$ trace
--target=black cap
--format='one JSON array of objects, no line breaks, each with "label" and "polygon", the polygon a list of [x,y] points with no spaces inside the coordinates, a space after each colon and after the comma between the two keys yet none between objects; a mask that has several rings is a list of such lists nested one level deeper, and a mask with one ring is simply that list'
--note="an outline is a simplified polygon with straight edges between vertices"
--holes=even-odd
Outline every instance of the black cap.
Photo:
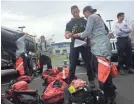
[{"label": "black cap", "polygon": [[97,9],[93,9],[92,6],[87,6],[83,9],[83,13],[87,11],[88,11],[92,13],[98,12],[97,11]]}]

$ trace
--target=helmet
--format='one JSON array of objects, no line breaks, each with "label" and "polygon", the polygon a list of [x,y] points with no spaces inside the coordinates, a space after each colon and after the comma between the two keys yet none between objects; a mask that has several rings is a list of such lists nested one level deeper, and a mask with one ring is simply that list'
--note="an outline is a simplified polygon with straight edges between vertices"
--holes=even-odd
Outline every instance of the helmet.
[{"label": "helmet", "polygon": [[87,90],[88,86],[87,82],[80,79],[75,79],[77,80],[73,80],[72,83],[71,83],[69,88],[68,89],[71,94],[75,93],[81,90],[83,90],[87,91],[88,89]]}]

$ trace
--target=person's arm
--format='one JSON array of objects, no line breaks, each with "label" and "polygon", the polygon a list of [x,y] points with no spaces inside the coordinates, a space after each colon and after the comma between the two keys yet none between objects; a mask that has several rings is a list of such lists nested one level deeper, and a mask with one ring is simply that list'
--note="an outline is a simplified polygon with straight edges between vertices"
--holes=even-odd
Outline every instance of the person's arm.
[{"label": "person's arm", "polygon": [[70,39],[70,38],[72,34],[72,27],[70,23],[71,22],[67,23],[66,27],[65,36],[66,39]]},{"label": "person's arm", "polygon": [[128,34],[132,32],[130,28],[129,29],[128,25],[126,29],[120,29],[122,32],[127,33],[128,33]]},{"label": "person's arm", "polygon": [[88,18],[85,31],[81,33],[77,34],[80,36],[78,37],[84,38],[89,37],[91,33],[93,27],[94,19],[91,15],[89,18],[88,16]]},{"label": "person's arm", "polygon": [[51,46],[50,42],[46,41],[47,47],[47,51],[51,50]]}]

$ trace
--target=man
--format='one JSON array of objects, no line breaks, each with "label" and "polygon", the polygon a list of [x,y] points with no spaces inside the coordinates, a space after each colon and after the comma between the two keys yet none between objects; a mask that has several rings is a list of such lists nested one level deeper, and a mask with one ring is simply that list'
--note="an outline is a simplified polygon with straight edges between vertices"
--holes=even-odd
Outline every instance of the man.
[{"label": "man", "polygon": [[[91,50],[93,54],[95,54],[97,56],[101,56],[109,60],[110,60],[111,56],[111,48],[110,41],[106,34],[108,33],[106,32],[104,23],[101,17],[94,13],[98,10],[92,8],[91,6],[86,6],[83,11],[84,14],[87,19],[87,23],[86,28],[84,32],[78,33],[73,35],[74,38],[83,38],[90,37]],[[110,73],[108,77],[109,78],[107,78],[105,83],[103,83],[99,81],[99,86],[102,91],[103,91],[106,98],[106,100],[112,102],[109,104],[115,104],[114,100],[115,98],[115,90],[116,88],[112,82],[112,77]],[[101,74],[103,73],[99,73],[99,72],[98,70],[98,74]],[[103,63],[102,61],[103,65],[105,62]],[[108,69],[107,71],[109,71]]]},{"label": "man", "polygon": [[[79,8],[75,5],[71,7],[71,12],[73,16],[73,18],[67,23],[66,28],[65,36],[67,40],[68,39],[71,38],[70,51],[70,69],[69,78],[69,82],[70,84],[73,79],[74,79],[76,66],[77,64],[77,60],[79,56],[79,52],[80,52],[85,63],[86,64],[87,72],[88,79],[90,83],[89,82],[90,86],[90,87],[94,87],[94,73],[92,69],[90,61],[92,60],[90,60],[91,58],[91,51],[90,53],[88,45],[87,47],[82,46],[75,48],[74,49],[74,44],[75,40],[72,36],[72,35],[77,33],[82,32],[85,30],[86,22],[86,20],[84,18],[80,17],[79,12],[80,14]],[[85,39],[77,38],[80,40],[84,40]]]},{"label": "man", "polygon": [[[119,57],[118,62],[118,66],[120,70],[120,74],[123,75],[129,71],[130,73],[134,73],[134,70],[130,69],[131,63],[132,52],[131,41],[129,37],[130,32],[131,34],[131,29],[129,28],[127,24],[123,23],[124,17],[125,14],[121,12],[122,13],[118,13],[117,16],[118,21],[115,23],[114,31],[117,37],[117,43],[118,57]],[[125,68],[124,66],[125,64]]]},{"label": "man", "polygon": [[43,65],[46,65],[47,63],[47,69],[52,69],[51,58],[49,56],[49,52],[50,54],[49,50],[50,46],[47,41],[46,41],[44,36],[41,36],[40,39],[39,49],[40,53],[40,68],[41,66],[40,70],[40,74],[42,74],[43,70]]}]

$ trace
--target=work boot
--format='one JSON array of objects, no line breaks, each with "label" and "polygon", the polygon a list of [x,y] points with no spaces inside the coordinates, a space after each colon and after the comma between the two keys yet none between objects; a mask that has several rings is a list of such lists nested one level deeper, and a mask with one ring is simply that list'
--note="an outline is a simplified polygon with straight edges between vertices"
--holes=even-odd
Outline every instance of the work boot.
[{"label": "work boot", "polygon": [[120,74],[121,75],[127,74],[127,72],[125,70],[126,68],[122,66],[121,68],[120,66],[120,72],[119,70]]},{"label": "work boot", "polygon": [[95,84],[93,79],[92,81],[89,81],[89,87],[91,88],[95,88]]},{"label": "work boot", "polygon": [[116,104],[115,100],[111,101],[110,99],[104,104]]},{"label": "work boot", "polygon": [[116,104],[116,95],[115,95],[111,97],[105,97],[106,100],[105,104]]},{"label": "work boot", "polygon": [[120,70],[120,75],[122,75],[126,74],[125,70],[120,69],[122,70]]},{"label": "work boot", "polygon": [[134,74],[134,69],[129,69],[128,73]]},{"label": "work boot", "polygon": [[110,98],[108,104],[116,104],[115,98],[110,99],[112,98]]}]

